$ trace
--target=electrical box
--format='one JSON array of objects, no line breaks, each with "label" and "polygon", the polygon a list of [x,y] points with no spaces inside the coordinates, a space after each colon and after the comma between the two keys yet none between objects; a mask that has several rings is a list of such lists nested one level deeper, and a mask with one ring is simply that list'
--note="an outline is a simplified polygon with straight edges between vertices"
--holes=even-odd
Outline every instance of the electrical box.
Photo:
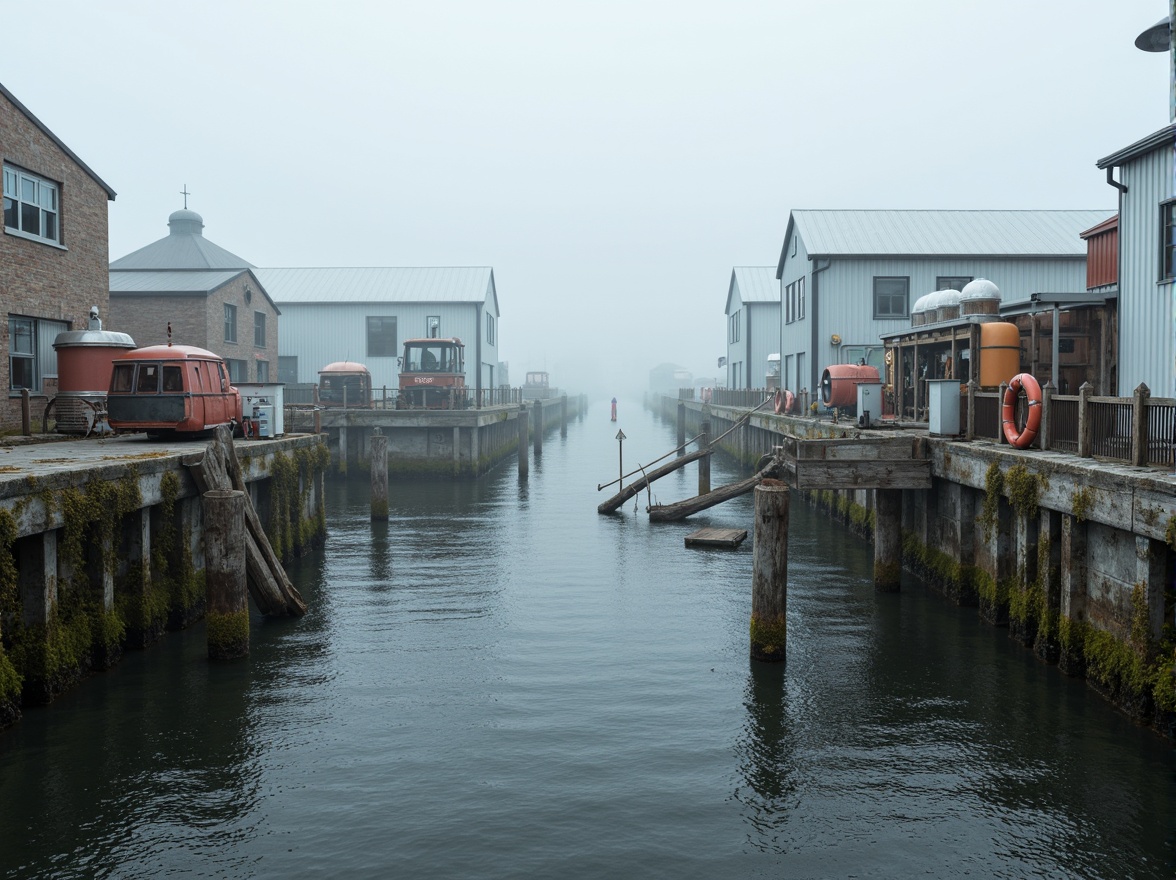
[{"label": "electrical box", "polygon": [[245,418],[257,420],[260,416],[259,407],[268,407],[268,416],[269,434],[264,434],[258,431],[258,436],[275,437],[284,435],[284,385],[279,383],[258,383],[241,382],[235,383],[242,396],[242,409]]},{"label": "electrical box", "polygon": [[953,379],[927,380],[928,395],[929,431],[930,435],[947,436],[957,436],[960,432],[961,387],[960,381]]},{"label": "electrical box", "polygon": [[882,414],[882,385],[880,381],[862,381],[856,386],[858,423],[859,427],[867,428],[872,427],[879,422]]},{"label": "electrical box", "polygon": [[254,406],[252,412],[252,417],[257,429],[257,436],[260,438],[271,438],[275,436],[274,429],[274,407],[271,405],[263,405],[259,404]]}]

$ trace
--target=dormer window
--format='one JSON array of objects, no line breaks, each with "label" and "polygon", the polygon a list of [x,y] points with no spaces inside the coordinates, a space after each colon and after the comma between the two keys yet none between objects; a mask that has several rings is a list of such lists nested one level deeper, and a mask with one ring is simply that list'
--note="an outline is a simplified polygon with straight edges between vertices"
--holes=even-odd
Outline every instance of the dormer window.
[{"label": "dormer window", "polygon": [[7,165],[3,166],[3,202],[5,231],[23,237],[59,245],[61,241],[59,214],[59,189],[57,184],[25,171]]}]

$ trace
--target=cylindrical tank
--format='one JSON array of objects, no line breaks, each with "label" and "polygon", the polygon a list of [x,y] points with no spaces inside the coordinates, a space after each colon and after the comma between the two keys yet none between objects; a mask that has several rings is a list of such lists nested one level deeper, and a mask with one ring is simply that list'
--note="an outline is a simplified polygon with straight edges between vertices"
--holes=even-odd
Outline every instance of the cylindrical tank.
[{"label": "cylindrical tank", "polygon": [[994,388],[1011,379],[1020,371],[1020,334],[1016,325],[1008,322],[993,322],[980,324],[980,360],[979,379],[981,387]]},{"label": "cylindrical tank", "polygon": [[964,286],[961,292],[960,301],[960,315],[998,315],[1002,296],[997,285],[987,279],[977,278]]},{"label": "cylindrical tank", "polygon": [[827,407],[844,407],[857,408],[857,385],[865,381],[880,382],[879,370],[875,367],[866,365],[844,364],[830,365],[823,371],[820,386],[822,404]]},{"label": "cylindrical tank", "polygon": [[135,342],[129,334],[98,329],[60,332],[55,338],[53,345],[57,354],[58,368],[58,391],[55,397],[56,429],[58,433],[86,433],[92,428],[95,409],[104,409],[112,372],[114,359],[126,351],[135,348]]}]

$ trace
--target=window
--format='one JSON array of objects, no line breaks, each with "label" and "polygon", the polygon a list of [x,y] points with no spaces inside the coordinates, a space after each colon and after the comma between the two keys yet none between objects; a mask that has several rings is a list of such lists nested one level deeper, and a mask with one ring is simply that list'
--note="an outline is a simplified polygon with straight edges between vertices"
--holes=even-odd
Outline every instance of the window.
[{"label": "window", "polygon": [[908,314],[909,277],[890,277],[876,276],[873,280],[874,319],[905,318]]},{"label": "window", "polygon": [[297,356],[279,356],[278,361],[278,381],[287,384],[294,384],[298,382],[298,360]]},{"label": "window", "polygon": [[1160,281],[1170,281],[1176,279],[1176,201],[1169,201],[1161,204],[1161,218],[1162,238],[1160,251],[1161,255]]},{"label": "window", "polygon": [[936,282],[936,290],[951,290],[962,291],[964,286],[974,279],[970,276],[938,276]]},{"label": "window", "polygon": [[805,278],[803,276],[796,281],[786,286],[784,300],[785,318],[787,324],[804,318],[805,312]]},{"label": "window", "polygon": [[736,312],[729,317],[729,343],[735,343],[739,341],[740,333],[740,325],[739,323],[740,311]]},{"label": "window", "polygon": [[798,295],[797,320],[805,318],[805,277],[803,276],[797,280],[798,288]]},{"label": "window", "polygon": [[69,329],[69,323],[27,317],[9,316],[9,339],[10,392],[27,388],[34,394],[41,394],[43,379],[57,375],[57,358],[53,343],[57,335]]},{"label": "window", "polygon": [[6,230],[28,237],[55,244],[61,243],[59,216],[58,185],[30,173],[8,166],[3,167],[3,188],[4,222]]},{"label": "window", "polygon": [[262,383],[269,383],[269,362],[264,360],[259,360],[256,362],[257,376],[257,382]]},{"label": "window", "polygon": [[266,347],[266,316],[264,312],[254,312],[254,345],[257,347]]},{"label": "window", "polygon": [[486,314],[486,340],[489,345],[493,345],[495,341],[494,326],[494,317],[490,314]]},{"label": "window", "polygon": [[235,343],[237,340],[237,325],[236,306],[225,302],[224,307],[224,338],[226,342],[231,342]]},{"label": "window", "polygon": [[225,363],[228,367],[229,375],[229,380],[231,383],[248,382],[248,362],[240,359],[226,359]]},{"label": "window", "polygon": [[397,357],[397,318],[392,316],[369,316],[366,320],[367,346],[367,357]]}]

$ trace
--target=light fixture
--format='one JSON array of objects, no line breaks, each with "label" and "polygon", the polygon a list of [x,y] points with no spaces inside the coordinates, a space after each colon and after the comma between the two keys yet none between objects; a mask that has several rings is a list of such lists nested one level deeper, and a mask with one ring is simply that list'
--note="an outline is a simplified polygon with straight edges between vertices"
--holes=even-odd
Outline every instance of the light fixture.
[{"label": "light fixture", "polygon": [[1135,40],[1135,46],[1143,51],[1152,52],[1166,52],[1170,51],[1171,29],[1169,17],[1166,17],[1141,33]]}]

